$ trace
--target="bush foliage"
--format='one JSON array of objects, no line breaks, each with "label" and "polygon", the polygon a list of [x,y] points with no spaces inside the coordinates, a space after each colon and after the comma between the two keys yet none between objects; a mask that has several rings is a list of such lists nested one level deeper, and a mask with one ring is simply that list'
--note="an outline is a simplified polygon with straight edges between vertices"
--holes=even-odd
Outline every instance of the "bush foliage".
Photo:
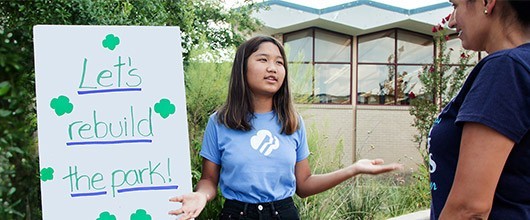
[{"label": "bush foliage", "polygon": [[[206,46],[214,51],[238,45],[252,32],[260,26],[259,22],[250,16],[252,10],[257,10],[256,5],[251,4],[232,10],[225,9],[221,1],[211,0],[83,0],[30,0],[26,1],[0,1],[0,219],[41,219],[39,170],[36,137],[36,124],[32,30],[34,25],[41,24],[68,25],[131,25],[154,26],[179,26],[182,32],[185,66],[187,71],[202,71],[201,74],[215,74],[226,70],[206,69],[189,64],[189,54],[199,46]],[[190,113],[203,113],[216,104],[208,102],[218,97],[204,98],[191,94],[188,109]],[[203,117],[191,114],[190,125],[201,125]],[[192,127],[190,134],[192,140],[200,136],[199,127]],[[188,88],[188,91],[211,89],[211,95],[220,93],[215,88]],[[186,86],[201,86],[193,82],[195,76],[187,76],[191,84]]]}]

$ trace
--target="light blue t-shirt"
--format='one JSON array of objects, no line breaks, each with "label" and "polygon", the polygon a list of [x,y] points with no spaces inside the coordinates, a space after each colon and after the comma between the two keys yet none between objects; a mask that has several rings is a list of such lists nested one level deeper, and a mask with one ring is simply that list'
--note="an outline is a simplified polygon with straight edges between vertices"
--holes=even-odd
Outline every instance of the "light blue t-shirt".
[{"label": "light blue t-shirt", "polygon": [[241,131],[228,128],[218,122],[216,113],[211,115],[205,131],[200,155],[214,163],[221,166],[219,185],[224,198],[250,203],[259,203],[276,201],[293,196],[296,190],[295,163],[308,157],[309,151],[307,143],[305,127],[300,116],[300,129],[291,135],[281,134],[281,125],[278,121],[274,111],[255,115],[250,122],[253,127],[251,131]]}]

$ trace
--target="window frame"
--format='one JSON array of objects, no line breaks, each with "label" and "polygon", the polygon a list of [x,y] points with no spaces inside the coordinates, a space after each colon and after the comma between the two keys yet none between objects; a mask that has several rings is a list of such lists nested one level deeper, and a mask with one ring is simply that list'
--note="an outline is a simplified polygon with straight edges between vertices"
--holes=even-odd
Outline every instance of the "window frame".
[{"label": "window frame", "polygon": [[[289,60],[286,62],[290,65],[295,64],[308,64],[312,67],[311,80],[311,92],[310,97],[317,101],[321,99],[317,97],[316,90],[316,77],[315,66],[320,65],[335,65],[349,65],[349,100],[341,103],[323,102],[314,102],[298,103],[301,104],[315,104],[338,105],[351,105],[353,102],[353,81],[352,83],[353,75],[353,70],[354,66],[353,61],[354,48],[353,50],[354,42],[354,36],[346,34],[317,27],[311,27],[307,28],[285,33],[282,36],[282,41],[284,46],[289,35],[298,33],[303,32],[310,32],[312,52],[311,50],[311,61],[306,61],[296,62]],[[349,48],[349,62],[318,61],[316,61],[315,51],[316,47],[316,34],[318,31],[323,32],[326,34],[342,37],[350,41]]]},{"label": "window frame", "polygon": [[[357,105],[370,106],[409,106],[410,104],[403,105],[398,103],[398,92],[396,88],[398,88],[398,80],[394,80],[394,90],[392,95],[394,96],[394,103],[390,104],[369,104],[359,103],[359,96],[358,98],[359,90],[359,66],[366,65],[371,65],[378,66],[382,65],[387,66],[391,66],[394,70],[394,79],[398,79],[399,75],[398,69],[399,67],[414,66],[422,67],[428,65],[433,65],[436,54],[436,49],[435,41],[433,36],[412,31],[400,28],[392,28],[357,36],[356,53],[357,62],[356,65],[356,81],[355,79],[356,87],[356,91],[355,102]],[[359,61],[359,55],[360,51],[359,49],[360,39],[373,35],[376,35],[385,32],[389,32],[392,31],[394,43],[393,57],[392,63],[372,62],[363,62]],[[432,40],[432,54],[433,58],[430,63],[398,63],[398,52],[399,32],[417,36]]]}]

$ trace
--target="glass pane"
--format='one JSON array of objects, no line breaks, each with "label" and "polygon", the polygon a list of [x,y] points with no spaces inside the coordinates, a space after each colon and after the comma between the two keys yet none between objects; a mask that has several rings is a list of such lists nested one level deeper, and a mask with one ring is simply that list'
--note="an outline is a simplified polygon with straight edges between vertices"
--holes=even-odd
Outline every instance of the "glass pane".
[{"label": "glass pane", "polygon": [[477,53],[481,54],[480,55],[480,56],[477,60],[477,64],[478,62],[478,60],[479,62],[481,58],[482,59],[486,57],[488,55],[489,55],[486,51],[482,51]]},{"label": "glass pane", "polygon": [[313,103],[312,99],[313,95],[313,69],[311,64],[297,63],[289,63],[289,77],[290,89],[293,95],[294,99],[296,103]]},{"label": "glass pane", "polygon": [[[449,60],[450,58],[449,63],[452,64],[459,64],[461,60],[463,57],[462,53],[465,51],[462,46],[461,43],[460,39],[456,38],[453,39],[451,39],[446,42],[445,54],[450,53]],[[468,63],[469,65],[473,65],[477,63],[479,58],[478,56],[478,52],[471,51],[467,51],[467,55],[468,53],[471,57]]]},{"label": "glass pane", "polygon": [[[444,75],[444,77],[447,83],[447,86],[445,87],[445,91],[443,95],[443,99],[444,103],[446,103],[450,101],[454,96],[456,96],[465,80],[473,68],[473,66],[468,66],[463,68],[463,69],[458,66],[453,66],[448,69]],[[459,82],[460,83],[455,83],[455,82]]]},{"label": "glass pane", "polygon": [[339,35],[330,33],[323,31],[315,31],[315,62],[350,62],[351,52],[351,38],[343,35]]},{"label": "glass pane", "polygon": [[395,42],[394,33],[396,33],[392,30],[388,31],[364,36],[359,37],[358,52],[359,56],[358,58],[358,62],[385,63],[394,63],[394,56]]},{"label": "glass pane", "polygon": [[358,80],[357,103],[362,104],[382,104],[380,105],[389,104],[394,104],[394,85],[395,67],[392,65],[358,65]]},{"label": "glass pane", "polygon": [[288,61],[293,62],[312,62],[312,54],[313,50],[312,43],[312,30],[304,30],[306,31],[301,31],[290,34],[285,35],[285,39],[284,46],[285,46],[288,59]]},{"label": "glass pane", "polygon": [[422,83],[419,78],[419,75],[423,73],[424,66],[398,66],[398,71],[397,90],[396,88],[397,94],[397,105],[409,105],[411,100],[424,93],[424,87]]},{"label": "glass pane", "polygon": [[433,55],[434,51],[433,38],[429,37],[421,36],[413,34],[407,32],[399,31],[398,34],[398,45],[397,49],[398,59],[398,63],[409,63],[414,64],[419,63],[424,64],[433,63]]},{"label": "glass pane", "polygon": [[351,78],[350,80],[351,65],[347,64],[319,64],[315,66],[315,102],[320,103],[332,103],[343,104],[350,103],[350,98]]}]

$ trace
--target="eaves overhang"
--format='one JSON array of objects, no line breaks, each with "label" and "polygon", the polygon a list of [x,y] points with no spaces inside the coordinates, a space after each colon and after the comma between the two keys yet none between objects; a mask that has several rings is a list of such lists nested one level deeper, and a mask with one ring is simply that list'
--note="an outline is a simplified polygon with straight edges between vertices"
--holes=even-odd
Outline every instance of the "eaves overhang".
[{"label": "eaves overhang", "polygon": [[317,27],[347,34],[355,36],[393,28],[401,28],[425,34],[432,35],[432,27],[440,23],[442,18],[446,17],[452,10],[451,4],[447,2],[411,9],[406,9],[370,0],[360,0],[320,9],[305,6],[280,0],[269,0],[261,3],[262,9],[252,15],[263,22],[264,26],[261,32],[264,34],[273,34],[286,33],[310,27]]}]

